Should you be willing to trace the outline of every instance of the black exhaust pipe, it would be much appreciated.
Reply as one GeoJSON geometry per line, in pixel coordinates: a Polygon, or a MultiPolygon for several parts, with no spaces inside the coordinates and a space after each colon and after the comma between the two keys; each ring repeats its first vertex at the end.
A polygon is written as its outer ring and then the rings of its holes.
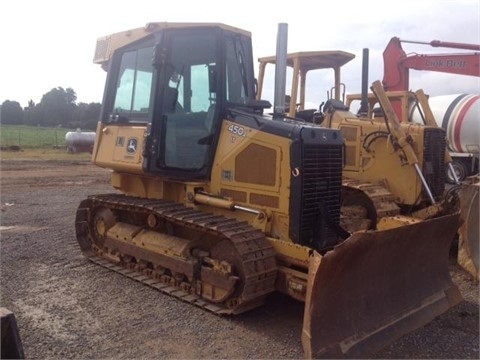
{"type": "Polygon", "coordinates": [[[362,81],[361,96],[361,100],[360,107],[358,111],[358,115],[363,116],[367,116],[368,112],[368,86],[369,64],[369,49],[364,47],[363,51],[362,64],[362,81]]]}

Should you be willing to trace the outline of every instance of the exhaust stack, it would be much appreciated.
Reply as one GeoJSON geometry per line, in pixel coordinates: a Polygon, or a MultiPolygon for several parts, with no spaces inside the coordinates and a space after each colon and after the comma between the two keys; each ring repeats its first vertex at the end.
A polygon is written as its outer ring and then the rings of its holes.
{"type": "Polygon", "coordinates": [[[361,116],[366,116],[368,113],[368,86],[369,64],[369,51],[368,47],[363,49],[362,64],[362,79],[361,96],[361,100],[360,107],[357,113],[361,116]]]}
{"type": "Polygon", "coordinates": [[[286,83],[287,53],[288,31],[288,24],[284,23],[278,23],[277,41],[276,58],[275,77],[274,100],[274,117],[283,116],[285,112],[285,93],[286,83]]]}

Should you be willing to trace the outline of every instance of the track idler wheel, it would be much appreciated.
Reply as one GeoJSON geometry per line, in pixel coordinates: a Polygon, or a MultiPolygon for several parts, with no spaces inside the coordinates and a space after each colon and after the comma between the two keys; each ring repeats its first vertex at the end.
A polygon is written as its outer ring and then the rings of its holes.
{"type": "Polygon", "coordinates": [[[92,223],[93,223],[94,241],[96,245],[101,249],[104,245],[105,240],[108,231],[116,222],[115,216],[111,210],[107,208],[102,207],[94,211],[92,223]]]}
{"type": "Polygon", "coordinates": [[[220,303],[224,302],[228,299],[235,298],[241,294],[244,282],[244,273],[240,256],[232,242],[227,239],[220,240],[210,251],[209,255],[202,258],[203,265],[201,269],[202,297],[214,303],[220,303]]]}

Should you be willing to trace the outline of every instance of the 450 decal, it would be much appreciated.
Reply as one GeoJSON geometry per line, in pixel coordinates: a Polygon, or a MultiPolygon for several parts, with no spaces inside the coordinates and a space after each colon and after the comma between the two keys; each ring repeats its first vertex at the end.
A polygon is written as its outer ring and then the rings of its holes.
{"type": "Polygon", "coordinates": [[[246,132],[245,128],[241,127],[242,126],[234,125],[233,124],[229,126],[228,129],[232,134],[237,135],[242,137],[246,136],[246,132]]]}

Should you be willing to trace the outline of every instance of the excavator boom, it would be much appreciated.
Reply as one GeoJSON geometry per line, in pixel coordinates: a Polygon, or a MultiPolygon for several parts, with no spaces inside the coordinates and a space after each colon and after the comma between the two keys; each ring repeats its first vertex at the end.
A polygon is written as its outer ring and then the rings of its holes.
{"type": "Polygon", "coordinates": [[[384,66],[384,77],[382,83],[387,91],[409,91],[409,70],[412,69],[473,76],[480,76],[480,45],[474,44],[467,44],[447,42],[443,42],[436,40],[429,43],[428,42],[408,41],[402,40],[397,37],[392,37],[383,52],[384,66]],[[425,44],[435,47],[441,47],[471,50],[471,52],[460,53],[426,54],[406,54],[401,45],[402,42],[425,44]]]}
{"type": "Polygon", "coordinates": [[[422,44],[429,45],[433,47],[437,47],[450,48],[467,50],[480,51],[480,45],[474,44],[465,43],[451,42],[442,41],[438,40],[434,40],[429,42],[418,41],[408,40],[400,40],[401,42],[408,43],[422,44]]]}

